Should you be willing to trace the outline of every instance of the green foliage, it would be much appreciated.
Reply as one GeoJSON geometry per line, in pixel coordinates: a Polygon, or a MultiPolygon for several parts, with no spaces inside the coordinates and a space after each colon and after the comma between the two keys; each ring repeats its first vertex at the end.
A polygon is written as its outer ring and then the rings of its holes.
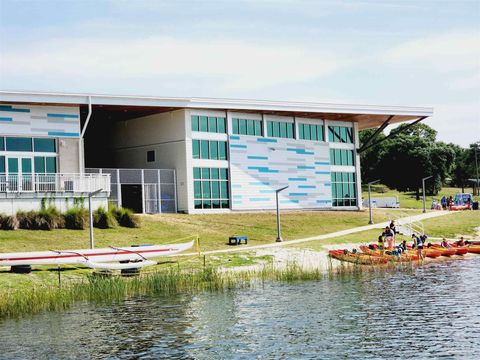
{"type": "Polygon", "coordinates": [[[88,211],[83,208],[72,208],[67,211],[64,215],[65,223],[65,228],[70,229],[82,230],[87,228],[88,220],[88,211]]]}
{"type": "Polygon", "coordinates": [[[19,223],[18,224],[18,219],[14,216],[0,214],[0,229],[3,230],[14,230],[18,229],[19,223]]]}
{"type": "Polygon", "coordinates": [[[61,213],[53,206],[49,206],[48,208],[40,210],[37,215],[36,220],[37,218],[37,225],[38,229],[43,230],[50,230],[57,229],[65,227],[65,220],[61,213]]]}
{"type": "Polygon", "coordinates": [[[110,210],[113,215],[116,219],[119,225],[125,227],[133,228],[137,228],[141,226],[140,220],[138,216],[134,214],[132,210],[124,208],[121,208],[115,207],[110,210]]]}
{"type": "Polygon", "coordinates": [[[99,208],[93,212],[93,221],[94,227],[105,229],[110,228],[114,228],[118,226],[118,223],[113,213],[109,211],[107,211],[102,207],[99,208]]]}
{"type": "MultiPolygon", "coordinates": [[[[428,176],[434,177],[426,182],[426,186],[428,194],[437,194],[445,180],[452,170],[455,158],[455,153],[451,146],[435,140],[436,131],[425,124],[417,124],[410,127],[406,124],[401,124],[395,131],[396,135],[369,149],[361,154],[361,161],[363,168],[362,176],[365,183],[379,177],[380,181],[390,188],[402,191],[416,191],[418,195],[422,185],[421,179],[428,176]]],[[[364,141],[372,133],[372,129],[367,132],[362,132],[360,138],[364,141]]]]}
{"type": "Polygon", "coordinates": [[[73,199],[74,207],[77,208],[84,208],[84,204],[85,198],[83,197],[74,197],[73,199]]]}
{"type": "Polygon", "coordinates": [[[35,230],[36,228],[36,220],[37,212],[33,211],[23,212],[25,211],[18,211],[16,215],[17,218],[19,223],[19,228],[22,229],[31,230],[35,230]]]}
{"type": "Polygon", "coordinates": [[[48,208],[44,208],[38,212],[34,211],[30,211],[26,212],[21,211],[17,212],[16,216],[19,224],[19,228],[27,230],[50,230],[64,228],[65,226],[65,222],[63,217],[59,211],[53,206],[49,206],[48,208]]]}

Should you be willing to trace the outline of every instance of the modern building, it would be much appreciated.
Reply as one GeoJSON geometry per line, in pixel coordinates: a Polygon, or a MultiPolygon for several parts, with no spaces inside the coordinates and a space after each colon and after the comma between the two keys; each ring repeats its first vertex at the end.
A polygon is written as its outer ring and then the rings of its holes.
{"type": "Polygon", "coordinates": [[[288,185],[279,195],[281,207],[285,209],[336,209],[355,210],[361,208],[361,186],[359,152],[369,144],[359,144],[358,130],[370,128],[382,130],[389,124],[411,121],[418,122],[432,115],[434,109],[422,107],[383,106],[198,98],[181,98],[0,91],[0,200],[12,204],[20,199],[39,199],[53,191],[59,196],[75,196],[100,187],[107,191],[105,195],[126,206],[126,200],[133,204],[136,198],[141,205],[135,210],[148,212],[177,211],[196,213],[275,209],[275,189],[288,185]],[[147,206],[148,201],[157,202],[158,206],[147,206]],[[130,176],[138,180],[121,180],[130,176]]]}

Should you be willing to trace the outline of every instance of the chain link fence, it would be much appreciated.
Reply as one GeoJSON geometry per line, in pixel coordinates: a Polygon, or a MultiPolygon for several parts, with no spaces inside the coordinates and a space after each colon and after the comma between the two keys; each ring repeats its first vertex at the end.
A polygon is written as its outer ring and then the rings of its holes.
{"type": "Polygon", "coordinates": [[[142,210],[143,213],[171,213],[177,211],[176,188],[176,179],[175,170],[171,169],[126,169],[104,168],[86,168],[86,173],[105,174],[110,174],[111,178],[111,185],[109,202],[117,206],[122,206],[122,192],[128,191],[127,186],[132,185],[137,185],[142,190],[140,191],[142,210]]]}

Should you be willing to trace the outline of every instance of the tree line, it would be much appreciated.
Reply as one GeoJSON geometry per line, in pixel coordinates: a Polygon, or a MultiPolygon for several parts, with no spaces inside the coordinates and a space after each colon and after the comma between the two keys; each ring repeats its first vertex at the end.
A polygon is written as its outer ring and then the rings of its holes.
{"type": "MultiPolygon", "coordinates": [[[[419,200],[422,183],[422,178],[430,176],[434,177],[426,181],[426,191],[432,195],[437,195],[443,185],[447,184],[462,188],[463,193],[466,187],[474,186],[474,182],[468,180],[477,178],[476,165],[480,159],[480,141],[473,143],[467,149],[449,142],[449,144],[436,140],[437,131],[425,124],[418,124],[411,126],[404,124],[400,125],[395,131],[397,135],[388,138],[382,131],[375,140],[386,139],[376,145],[366,149],[360,153],[362,184],[379,179],[382,183],[390,188],[400,191],[415,191],[419,200]]],[[[368,129],[360,132],[360,141],[362,145],[377,129],[368,129]]]]}

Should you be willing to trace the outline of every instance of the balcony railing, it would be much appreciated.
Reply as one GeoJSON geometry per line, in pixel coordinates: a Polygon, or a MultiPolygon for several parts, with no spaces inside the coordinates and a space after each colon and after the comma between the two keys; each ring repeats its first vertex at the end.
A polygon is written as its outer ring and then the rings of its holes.
{"type": "Polygon", "coordinates": [[[0,193],[33,193],[56,192],[75,193],[92,192],[99,189],[110,192],[110,174],[67,174],[63,173],[47,174],[10,174],[0,173],[0,193]]]}

